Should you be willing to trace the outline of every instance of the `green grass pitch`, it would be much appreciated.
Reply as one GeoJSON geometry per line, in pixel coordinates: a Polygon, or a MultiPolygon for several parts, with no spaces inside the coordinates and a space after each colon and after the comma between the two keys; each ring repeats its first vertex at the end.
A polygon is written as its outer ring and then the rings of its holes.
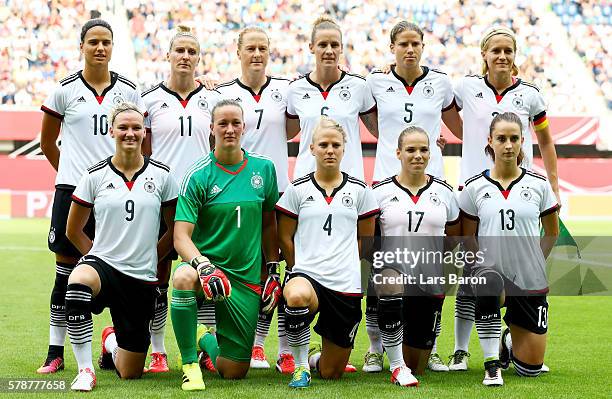
{"type": "MultiPolygon", "coordinates": [[[[290,377],[271,371],[253,370],[243,381],[226,381],[207,372],[204,377],[208,389],[202,392],[190,394],[180,391],[181,373],[175,368],[178,351],[169,319],[166,331],[166,344],[172,371],[163,375],[146,375],[141,380],[120,381],[114,372],[98,371],[98,386],[86,397],[141,398],[155,397],[244,398],[308,397],[325,398],[352,398],[356,399],[397,397],[434,398],[610,398],[612,370],[610,363],[612,336],[611,322],[612,296],[597,296],[593,297],[550,297],[549,339],[546,360],[552,371],[536,379],[518,378],[511,368],[504,373],[505,387],[488,389],[480,384],[483,376],[482,355],[475,330],[472,334],[470,370],[462,373],[428,373],[420,377],[420,386],[415,389],[400,388],[389,383],[389,372],[370,374],[360,372],[346,375],[339,381],[324,381],[314,376],[311,388],[305,391],[295,392],[286,387],[290,377]]],[[[46,354],[48,335],[48,301],[54,274],[53,257],[46,248],[47,219],[32,220],[18,219],[0,222],[0,269],[5,283],[0,298],[0,378],[38,378],[35,372],[46,354]]],[[[444,358],[452,352],[454,298],[448,298],[444,307],[442,334],[439,339],[438,351],[444,358]]],[[[574,235],[612,235],[612,223],[594,222],[567,223],[574,235]]],[[[360,370],[368,343],[363,321],[362,321],[351,360],[360,370]]],[[[66,347],[66,371],[42,379],[63,379],[69,383],[76,374],[76,364],[67,338],[66,347]]],[[[94,358],[98,355],[100,348],[100,331],[111,320],[106,310],[102,315],[94,317],[94,358]]],[[[277,344],[275,334],[276,321],[272,324],[271,333],[266,342],[266,353],[270,360],[276,359],[277,344]]],[[[36,397],[76,397],[77,393],[57,393],[37,394],[36,397]]],[[[0,392],[0,396],[15,397],[33,395],[0,392]]],[[[319,337],[313,333],[313,341],[319,337]]]]}

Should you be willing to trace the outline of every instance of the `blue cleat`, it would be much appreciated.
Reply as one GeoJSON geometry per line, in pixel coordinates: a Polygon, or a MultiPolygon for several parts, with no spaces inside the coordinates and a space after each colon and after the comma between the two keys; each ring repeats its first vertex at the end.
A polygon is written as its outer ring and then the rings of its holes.
{"type": "Polygon", "coordinates": [[[292,376],[292,380],[288,385],[292,388],[300,388],[298,389],[309,388],[311,380],[311,375],[310,370],[302,366],[298,366],[295,370],[292,376]]]}

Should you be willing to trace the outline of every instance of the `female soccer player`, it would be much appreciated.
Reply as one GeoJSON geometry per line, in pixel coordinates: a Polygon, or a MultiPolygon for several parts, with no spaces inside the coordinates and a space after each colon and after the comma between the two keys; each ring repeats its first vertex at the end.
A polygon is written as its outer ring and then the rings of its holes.
{"type": "MultiPolygon", "coordinates": [[[[144,152],[152,156],[170,166],[172,174],[176,181],[181,181],[187,169],[200,158],[210,152],[210,111],[218,99],[219,92],[206,90],[203,85],[196,85],[194,78],[200,58],[200,47],[196,38],[189,27],[178,25],[176,33],[171,41],[167,57],[170,64],[170,75],[167,80],[144,92],[142,96],[147,110],[145,124],[148,132],[144,144],[144,152]]],[[[160,296],[157,302],[155,316],[151,328],[152,352],[148,372],[165,372],[169,370],[164,342],[165,325],[168,311],[168,300],[167,293],[171,262],[179,256],[173,250],[168,257],[161,259],[158,266],[160,286],[160,296]]],[[[164,234],[166,226],[162,226],[159,234],[164,234]]]]}
{"type": "Polygon", "coordinates": [[[215,139],[215,150],[195,163],[187,172],[180,187],[174,234],[174,245],[181,258],[190,261],[180,265],[174,273],[171,312],[172,323],[181,355],[183,374],[182,390],[201,390],[205,388],[196,354],[197,295],[216,301],[217,334],[218,342],[208,333],[199,334],[198,345],[208,353],[222,378],[235,379],[242,378],[248,373],[262,291],[260,285],[262,248],[267,262],[278,263],[278,250],[274,206],[279,196],[274,165],[269,159],[241,149],[241,137],[244,130],[243,110],[235,100],[220,100],[211,111],[211,126],[215,139]]]}
{"type": "MultiPolygon", "coordinates": [[[[461,185],[470,177],[492,166],[491,162],[484,154],[482,148],[486,147],[488,134],[487,128],[491,120],[499,113],[512,112],[518,115],[524,128],[524,143],[522,148],[525,155],[521,166],[531,170],[533,154],[530,127],[534,129],[547,174],[558,201],[560,201],[557,177],[557,158],[547,119],[544,98],[537,87],[516,77],[519,71],[515,61],[517,47],[514,32],[507,28],[495,26],[489,29],[484,34],[480,43],[482,58],[482,75],[469,75],[461,79],[455,87],[455,98],[459,107],[463,109],[464,129],[460,178],[461,185]]],[[[470,300],[469,287],[461,287],[456,298],[455,329],[455,347],[449,367],[452,370],[467,370],[468,345],[474,318],[474,302],[470,300]]]]}
{"type": "MultiPolygon", "coordinates": [[[[240,32],[237,43],[237,55],[241,65],[241,76],[216,88],[224,98],[239,99],[245,113],[245,129],[241,142],[245,150],[261,154],[271,159],[275,166],[279,193],[283,192],[289,183],[288,174],[288,166],[287,139],[286,124],[287,95],[289,80],[267,76],[266,69],[270,56],[270,41],[265,31],[257,27],[247,27],[240,32]]],[[[260,311],[252,353],[251,368],[269,368],[264,351],[264,343],[268,334],[273,314],[260,311]]],[[[278,328],[279,339],[278,358],[276,367],[279,372],[292,373],[294,369],[293,357],[286,341],[283,307],[279,305],[278,328]]],[[[275,270],[268,273],[277,273],[275,270]]]]}
{"type": "Polygon", "coordinates": [[[494,166],[467,180],[459,200],[463,216],[463,235],[473,236],[478,232],[479,250],[484,253],[484,261],[472,267],[471,276],[484,277],[487,285],[472,284],[475,300],[476,325],[485,359],[484,385],[504,385],[501,373],[501,360],[514,362],[516,372],[522,376],[537,376],[541,370],[545,353],[548,311],[546,296],[548,289],[545,268],[545,259],[549,254],[559,233],[557,199],[547,179],[520,166],[523,160],[524,130],[520,117],[516,114],[507,112],[495,116],[490,125],[487,152],[494,162],[494,166]],[[508,347],[510,342],[504,338],[505,359],[499,359],[499,348],[501,327],[500,304],[507,307],[504,319],[510,328],[511,340],[511,352],[508,347]],[[544,237],[540,240],[540,223],[544,230],[544,237]]]}
{"type": "Polygon", "coordinates": [[[342,53],[342,34],[339,25],[328,17],[320,17],[315,22],[311,33],[310,52],[315,56],[315,70],[292,82],[289,86],[287,102],[287,130],[290,136],[301,130],[300,145],[293,176],[299,178],[315,170],[316,163],[309,150],[313,129],[323,114],[339,122],[346,133],[346,152],[341,165],[341,170],[359,179],[363,179],[364,175],[359,124],[359,118],[376,137],[378,133],[376,112],[376,104],[366,85],[366,81],[363,77],[341,71],[338,67],[339,60],[342,53]]]}
{"type": "Polygon", "coordinates": [[[291,276],[284,289],[286,304],[286,320],[288,340],[296,362],[296,368],[289,386],[295,388],[307,388],[310,384],[310,368],[317,368],[323,379],[337,379],[342,376],[349,358],[361,317],[361,302],[362,292],[360,270],[359,237],[372,236],[374,232],[374,217],[379,211],[371,191],[364,182],[340,171],[340,165],[345,151],[346,135],[342,126],[331,118],[323,116],[312,132],[310,150],[316,162],[316,171],[293,181],[275,207],[279,212],[279,239],[291,276]],[[314,330],[322,336],[322,347],[316,346],[309,351],[310,333],[310,324],[318,311],[320,316],[314,330]]]}
{"type": "MultiPolygon", "coordinates": [[[[378,218],[385,250],[385,237],[392,237],[389,245],[394,248],[412,248],[416,251],[445,249],[439,245],[444,242],[431,237],[448,235],[457,236],[461,234],[458,203],[451,187],[443,181],[425,172],[430,160],[430,137],[422,128],[411,126],[402,131],[398,137],[396,155],[401,165],[399,173],[374,185],[373,191],[381,212],[378,218]],[[397,237],[409,237],[408,241],[399,243],[397,237]]],[[[429,276],[442,277],[441,265],[422,262],[412,269],[393,265],[377,274],[373,282],[380,298],[378,302],[378,322],[384,347],[389,358],[392,375],[391,382],[401,386],[413,386],[419,384],[410,371],[422,374],[427,363],[436,337],[436,326],[441,314],[445,291],[422,283],[429,276]],[[411,284],[386,284],[379,277],[398,277],[403,275],[412,276],[417,279],[411,284]]]]}
{"type": "MultiPolygon", "coordinates": [[[[462,131],[462,122],[457,111],[450,78],[443,72],[420,64],[425,45],[423,32],[417,25],[401,20],[390,31],[390,48],[395,57],[395,62],[390,68],[390,74],[376,69],[366,77],[367,84],[373,95],[377,105],[379,132],[373,181],[378,182],[394,174],[400,167],[400,161],[394,156],[398,135],[408,126],[420,126],[430,135],[429,139],[430,143],[436,143],[440,135],[442,120],[456,136],[461,137],[462,131]]],[[[383,362],[383,354],[376,314],[376,296],[368,296],[366,311],[366,328],[370,341],[370,347],[365,357],[364,372],[378,372],[382,370],[383,362]]],[[[444,168],[441,148],[435,145],[430,147],[429,162],[425,172],[444,181],[444,168]]],[[[428,366],[435,371],[448,371],[448,367],[442,362],[434,349],[428,366]]]]}
{"type": "MultiPolygon", "coordinates": [[[[48,244],[50,250],[55,253],[56,265],[56,275],[50,302],[50,336],[47,358],[37,372],[42,374],[53,373],[64,368],[64,345],[66,329],[65,298],[68,276],[82,255],[65,236],[66,221],[70,207],[70,198],[79,179],[89,166],[110,156],[114,151],[114,142],[108,134],[108,114],[112,106],[125,101],[129,101],[141,106],[142,102],[136,85],[123,76],[108,70],[113,48],[113,33],[110,25],[102,19],[91,19],[82,26],[80,37],[80,50],[84,60],[83,69],[61,80],[55,90],[42,105],[43,117],[41,131],[41,149],[52,166],[58,172],[55,183],[56,190],[54,198],[48,244]],[[56,143],[61,129],[61,152],[56,143]]],[[[94,216],[84,230],[93,239],[94,216]]]]}
{"type": "Polygon", "coordinates": [[[80,371],[70,386],[73,390],[90,391],[97,384],[92,359],[91,341],[93,330],[92,312],[99,315],[105,307],[109,308],[115,326],[105,328],[102,333],[102,353],[99,364],[101,368],[115,368],[121,378],[129,379],[141,377],[150,339],[149,325],[153,316],[157,284],[157,260],[170,252],[172,245],[173,219],[178,189],[166,165],[142,155],[141,146],[145,134],[143,114],[135,104],[121,102],[108,115],[110,126],[110,136],[115,140],[116,150],[114,155],[90,167],[83,175],[74,191],[66,229],[66,234],[75,247],[85,255],[69,276],[66,297],[67,329],[80,371]],[[84,231],[93,208],[96,221],[94,242],[84,231]],[[158,232],[162,213],[168,229],[158,242],[158,232]]]}

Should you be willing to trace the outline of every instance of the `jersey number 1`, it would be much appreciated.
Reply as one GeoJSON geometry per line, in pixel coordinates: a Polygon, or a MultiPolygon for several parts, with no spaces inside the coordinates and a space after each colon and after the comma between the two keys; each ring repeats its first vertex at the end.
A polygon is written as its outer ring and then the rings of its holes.
{"type": "Polygon", "coordinates": [[[234,209],[237,211],[237,228],[240,228],[241,226],[241,210],[240,206],[238,206],[234,209]]]}

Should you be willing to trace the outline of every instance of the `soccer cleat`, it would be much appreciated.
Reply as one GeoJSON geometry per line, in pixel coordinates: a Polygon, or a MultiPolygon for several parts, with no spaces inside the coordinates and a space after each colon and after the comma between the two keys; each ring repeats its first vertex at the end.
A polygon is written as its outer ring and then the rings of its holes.
{"type": "Polygon", "coordinates": [[[461,350],[457,350],[453,355],[449,356],[450,361],[448,367],[450,371],[464,371],[468,370],[468,357],[470,357],[469,353],[461,350]]]}
{"type": "Polygon", "coordinates": [[[411,372],[411,369],[406,366],[401,366],[396,368],[392,371],[391,382],[396,385],[403,386],[412,386],[416,387],[419,383],[418,381],[411,372]]]}
{"type": "Polygon", "coordinates": [[[345,368],[344,372],[347,373],[353,373],[357,372],[357,368],[349,362],[348,362],[345,368]]]}
{"type": "Polygon", "coordinates": [[[182,383],[181,387],[183,391],[189,391],[204,390],[205,386],[200,368],[197,363],[190,363],[182,366],[183,375],[182,378],[182,383]]]}
{"type": "Polygon", "coordinates": [[[449,367],[443,363],[443,362],[437,353],[432,353],[429,357],[427,365],[428,369],[435,372],[447,372],[449,371],[449,367]]]}
{"type": "Polygon", "coordinates": [[[71,384],[71,389],[75,391],[81,391],[86,392],[90,391],[95,387],[96,383],[96,376],[94,372],[88,368],[84,368],[86,369],[81,369],[77,375],[74,379],[71,384]]]}
{"type": "Polygon", "coordinates": [[[218,372],[217,371],[210,357],[207,352],[203,351],[199,354],[198,360],[199,358],[199,365],[201,369],[214,373],[218,372]]]}
{"type": "Polygon", "coordinates": [[[511,361],[511,349],[506,344],[506,337],[510,332],[509,328],[506,327],[502,333],[500,341],[499,360],[500,366],[503,370],[507,370],[509,368],[511,361]]]}
{"type": "Polygon", "coordinates": [[[282,353],[276,363],[276,370],[283,374],[292,374],[295,370],[295,361],[293,355],[289,353],[282,353]]]}
{"type": "MultiPolygon", "coordinates": [[[[321,344],[319,343],[314,343],[309,346],[308,356],[310,367],[316,369],[318,368],[318,360],[316,365],[313,365],[310,361],[311,357],[321,353],[322,349],[321,344]]],[[[294,375],[296,371],[297,373],[297,368],[295,372],[294,370],[294,375]]]]}
{"type": "Polygon", "coordinates": [[[365,355],[363,368],[362,369],[364,372],[369,373],[381,372],[383,368],[384,358],[382,353],[376,353],[368,351],[365,355]]]}
{"type": "Polygon", "coordinates": [[[115,332],[114,328],[112,326],[108,326],[102,330],[101,345],[102,348],[101,353],[98,359],[98,365],[100,369],[109,370],[114,370],[115,366],[114,362],[112,358],[112,353],[106,351],[105,346],[105,342],[108,336],[115,332]]]}
{"type": "Polygon", "coordinates": [[[39,374],[52,374],[64,369],[64,361],[62,357],[57,357],[50,360],[46,360],[42,366],[38,368],[36,372],[39,374]]]}
{"type": "Polygon", "coordinates": [[[148,368],[148,372],[153,373],[158,373],[169,372],[169,369],[167,361],[167,354],[159,352],[155,352],[151,354],[151,360],[148,368]]]}
{"type": "Polygon", "coordinates": [[[250,362],[250,368],[257,369],[269,369],[270,367],[269,363],[268,363],[264,352],[264,348],[261,346],[253,346],[252,351],[252,356],[250,362]]]}
{"type": "Polygon", "coordinates": [[[540,373],[546,373],[550,372],[550,368],[545,364],[543,364],[540,371],[542,372],[540,373]]]}
{"type": "Polygon", "coordinates": [[[485,371],[485,375],[482,383],[486,386],[503,386],[503,380],[499,360],[491,360],[493,361],[488,361],[484,363],[485,371]]]}
{"type": "Polygon", "coordinates": [[[291,381],[288,385],[292,388],[301,388],[299,389],[308,388],[310,385],[311,379],[311,375],[310,370],[302,366],[298,366],[293,373],[291,381]]]}

